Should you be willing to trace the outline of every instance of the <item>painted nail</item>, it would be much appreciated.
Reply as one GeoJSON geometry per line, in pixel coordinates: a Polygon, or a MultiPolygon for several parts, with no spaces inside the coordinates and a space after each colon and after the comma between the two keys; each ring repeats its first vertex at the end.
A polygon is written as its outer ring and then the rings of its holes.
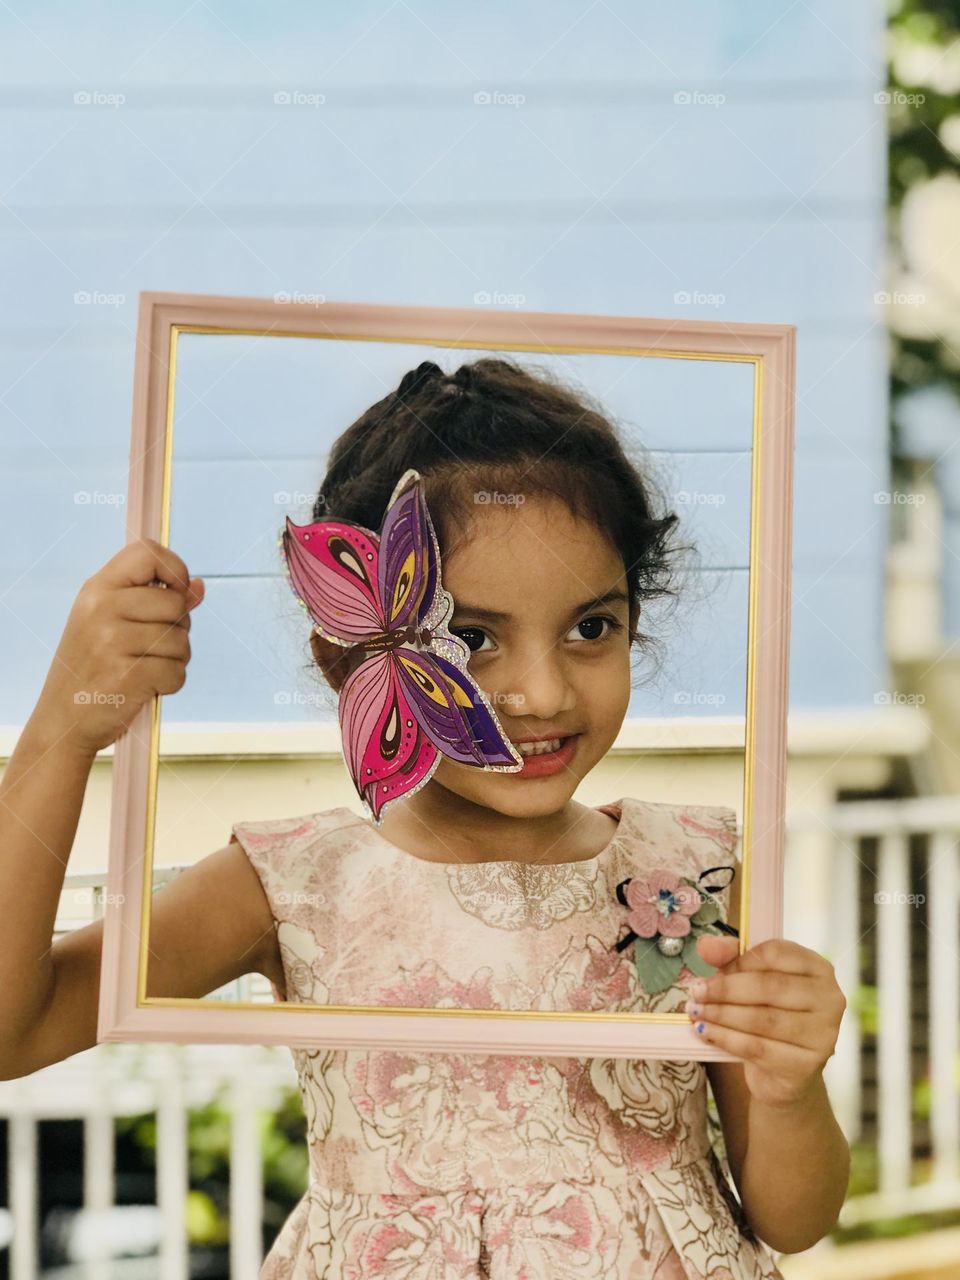
{"type": "Polygon", "coordinates": [[[696,1024],[695,1028],[698,1034],[704,1035],[706,1028],[706,1024],[701,1021],[696,1024]]]}
{"type": "Polygon", "coordinates": [[[697,1016],[701,1012],[700,1005],[694,1001],[687,1001],[684,1007],[685,1011],[688,1015],[697,1016]]]}

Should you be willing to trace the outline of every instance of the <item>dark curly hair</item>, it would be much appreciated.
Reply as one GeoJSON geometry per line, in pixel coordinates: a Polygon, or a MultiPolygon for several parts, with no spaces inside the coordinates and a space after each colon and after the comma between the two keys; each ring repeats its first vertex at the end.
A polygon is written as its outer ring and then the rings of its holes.
{"type": "MultiPolygon", "coordinates": [[[[627,577],[631,619],[641,614],[643,602],[663,596],[676,597],[673,559],[691,548],[674,545],[671,538],[680,516],[667,510],[647,467],[642,469],[630,460],[616,430],[600,408],[544,370],[529,370],[509,358],[481,357],[447,374],[434,361],[427,360],[405,374],[395,390],[375,403],[341,434],[331,449],[327,472],[313,508],[312,520],[346,519],[376,531],[400,476],[412,467],[423,477],[424,492],[443,555],[452,549],[480,490],[553,496],[563,501],[574,516],[592,522],[620,552],[627,577]]],[[[657,639],[634,628],[629,639],[643,649],[657,647],[657,639]]]]}

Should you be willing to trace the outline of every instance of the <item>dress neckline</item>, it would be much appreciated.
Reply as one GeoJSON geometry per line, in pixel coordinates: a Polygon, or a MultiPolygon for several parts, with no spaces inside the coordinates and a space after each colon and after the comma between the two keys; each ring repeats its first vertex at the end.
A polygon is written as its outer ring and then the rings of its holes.
{"type": "Polygon", "coordinates": [[[395,844],[380,833],[376,828],[357,816],[352,810],[344,807],[340,810],[365,828],[379,844],[397,856],[427,867],[433,867],[445,871],[455,868],[473,870],[484,868],[528,868],[540,871],[576,868],[585,868],[593,864],[600,864],[620,842],[624,832],[626,797],[603,805],[591,806],[600,812],[605,812],[618,819],[618,824],[609,841],[598,853],[587,858],[554,863],[527,863],[517,859],[486,860],[478,862],[440,861],[420,857],[395,844]]]}

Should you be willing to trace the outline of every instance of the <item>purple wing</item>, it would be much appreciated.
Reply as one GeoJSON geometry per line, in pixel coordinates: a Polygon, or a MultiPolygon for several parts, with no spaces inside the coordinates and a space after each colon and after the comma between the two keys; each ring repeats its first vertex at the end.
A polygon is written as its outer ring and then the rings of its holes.
{"type": "Polygon", "coordinates": [[[484,695],[469,675],[437,653],[415,650],[402,646],[392,651],[402,687],[425,734],[446,757],[455,762],[504,771],[516,771],[522,767],[522,758],[504,737],[484,695]]]}
{"type": "Polygon", "coordinates": [[[378,567],[378,586],[388,629],[421,624],[432,608],[440,585],[436,539],[427,509],[419,474],[411,469],[406,472],[394,490],[380,535],[380,557],[378,567]]]}

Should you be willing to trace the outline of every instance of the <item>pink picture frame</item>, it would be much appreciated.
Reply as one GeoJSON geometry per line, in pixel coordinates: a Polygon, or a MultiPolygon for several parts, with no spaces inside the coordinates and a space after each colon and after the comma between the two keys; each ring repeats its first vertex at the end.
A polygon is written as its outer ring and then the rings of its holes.
{"type": "MultiPolygon", "coordinates": [[[[790,325],[502,310],[303,301],[148,291],[140,295],[136,352],[126,536],[129,542],[146,536],[167,544],[172,446],[172,400],[178,336],[203,332],[376,341],[517,351],[588,352],[659,358],[733,360],[753,365],[753,441],[751,483],[749,601],[739,950],[782,935],[783,856],[790,608],[796,329],[790,325]]],[[[114,747],[110,839],[97,1040],[281,1044],[289,1046],[493,1053],[735,1060],[726,1050],[695,1040],[686,1014],[399,1009],[340,1006],[233,1004],[145,995],[152,878],[152,831],[155,811],[160,698],[145,706],[114,747]]]]}

